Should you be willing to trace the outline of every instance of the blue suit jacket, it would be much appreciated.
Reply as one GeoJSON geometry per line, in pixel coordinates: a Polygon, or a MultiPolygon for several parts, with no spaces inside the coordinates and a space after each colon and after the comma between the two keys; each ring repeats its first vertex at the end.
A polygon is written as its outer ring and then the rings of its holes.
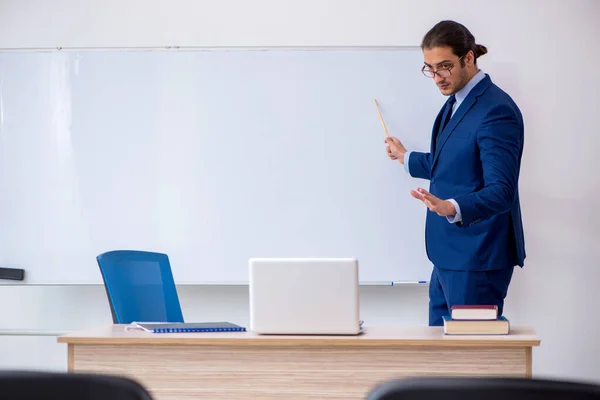
{"type": "Polygon", "coordinates": [[[452,198],[458,203],[462,216],[462,221],[450,224],[447,219],[427,210],[426,223],[426,244],[427,254],[431,262],[438,267],[456,270],[488,270],[524,265],[525,247],[518,189],[518,183],[524,140],[524,127],[521,112],[510,96],[503,91],[486,75],[469,93],[438,138],[437,134],[444,108],[439,113],[434,123],[431,147],[428,153],[412,152],[408,160],[411,176],[430,180],[430,192],[438,198],[446,200],[452,198]]]}

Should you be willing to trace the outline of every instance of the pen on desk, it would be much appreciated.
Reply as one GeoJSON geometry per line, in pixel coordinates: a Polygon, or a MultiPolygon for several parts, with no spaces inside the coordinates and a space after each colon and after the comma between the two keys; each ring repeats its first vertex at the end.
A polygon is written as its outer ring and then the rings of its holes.
{"type": "Polygon", "coordinates": [[[392,282],[392,286],[397,285],[417,284],[427,284],[427,281],[394,281],[396,282],[392,282]]]}

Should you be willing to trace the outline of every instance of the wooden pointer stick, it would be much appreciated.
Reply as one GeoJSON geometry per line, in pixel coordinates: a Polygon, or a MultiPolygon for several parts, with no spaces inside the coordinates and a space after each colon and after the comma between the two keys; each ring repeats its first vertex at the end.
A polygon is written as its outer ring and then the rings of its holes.
{"type": "Polygon", "coordinates": [[[377,102],[375,98],[374,101],[374,102],[377,109],[378,114],[385,132],[386,136],[389,137],[389,134],[387,128],[381,115],[380,110],[377,102]]]}

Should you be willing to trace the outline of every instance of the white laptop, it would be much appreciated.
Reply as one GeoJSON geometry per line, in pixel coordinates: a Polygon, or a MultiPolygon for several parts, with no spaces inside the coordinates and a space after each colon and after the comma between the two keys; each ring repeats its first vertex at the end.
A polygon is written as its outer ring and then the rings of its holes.
{"type": "Polygon", "coordinates": [[[361,331],[361,324],[359,313],[358,260],[351,258],[251,258],[249,264],[250,330],[256,333],[267,334],[358,335],[361,331]]]}

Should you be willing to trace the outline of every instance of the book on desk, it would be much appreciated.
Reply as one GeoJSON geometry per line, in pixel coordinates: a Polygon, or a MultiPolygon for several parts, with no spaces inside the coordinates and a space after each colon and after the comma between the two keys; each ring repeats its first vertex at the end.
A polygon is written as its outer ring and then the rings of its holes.
{"type": "Polygon", "coordinates": [[[451,315],[443,317],[444,329],[444,334],[449,335],[508,335],[510,332],[510,324],[507,318],[503,316],[498,316],[498,307],[494,305],[459,305],[451,307],[451,315]]]}
{"type": "Polygon", "coordinates": [[[245,332],[246,328],[239,325],[228,322],[205,322],[185,323],[145,322],[132,322],[127,328],[127,330],[141,330],[152,333],[180,333],[203,332],[245,332]]]}

